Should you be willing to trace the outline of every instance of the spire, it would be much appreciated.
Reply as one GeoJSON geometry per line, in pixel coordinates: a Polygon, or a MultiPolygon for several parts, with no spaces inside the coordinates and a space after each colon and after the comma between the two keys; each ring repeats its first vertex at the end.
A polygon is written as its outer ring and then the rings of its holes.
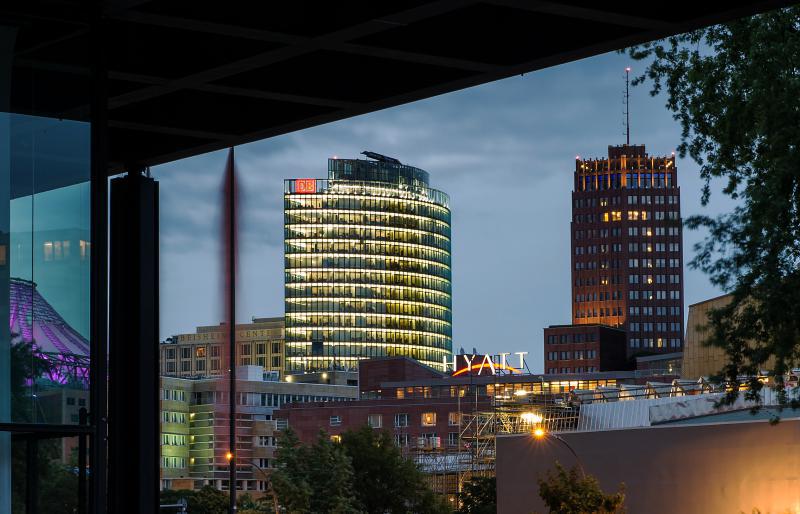
{"type": "Polygon", "coordinates": [[[629,97],[630,99],[629,90],[629,75],[631,68],[629,67],[625,67],[625,88],[624,99],[625,107],[624,111],[625,119],[625,123],[626,145],[630,146],[630,122],[629,97]]]}

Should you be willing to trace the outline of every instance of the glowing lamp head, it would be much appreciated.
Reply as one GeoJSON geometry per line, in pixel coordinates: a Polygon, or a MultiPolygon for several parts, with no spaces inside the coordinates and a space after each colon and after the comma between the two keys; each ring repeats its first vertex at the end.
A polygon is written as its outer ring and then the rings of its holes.
{"type": "Polygon", "coordinates": [[[626,72],[630,72],[631,70],[631,68],[630,67],[626,67],[625,70],[626,72]]]}
{"type": "Polygon", "coordinates": [[[545,430],[541,427],[537,427],[533,432],[533,436],[538,439],[542,439],[546,434],[545,430]]]}
{"type": "Polygon", "coordinates": [[[228,451],[227,453],[226,451],[225,457],[227,462],[231,462],[233,460],[234,456],[232,452],[228,451]]]}

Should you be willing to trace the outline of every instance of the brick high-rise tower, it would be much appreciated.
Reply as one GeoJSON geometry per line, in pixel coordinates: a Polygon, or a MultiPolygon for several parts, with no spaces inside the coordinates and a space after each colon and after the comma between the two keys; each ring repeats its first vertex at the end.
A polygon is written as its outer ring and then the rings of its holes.
{"type": "Polygon", "coordinates": [[[682,226],[680,210],[680,195],[674,156],[660,157],[647,156],[644,145],[608,146],[608,159],[576,159],[571,226],[572,272],[572,321],[575,325],[600,324],[623,328],[627,331],[627,357],[641,353],[681,351],[683,346],[683,312],[682,226]]]}

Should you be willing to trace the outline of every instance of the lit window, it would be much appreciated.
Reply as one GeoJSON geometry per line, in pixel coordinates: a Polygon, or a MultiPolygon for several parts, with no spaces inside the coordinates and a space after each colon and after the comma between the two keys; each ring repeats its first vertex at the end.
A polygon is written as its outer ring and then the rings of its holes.
{"type": "Polygon", "coordinates": [[[421,422],[422,426],[436,426],[436,412],[426,412],[421,414],[421,422]]]}
{"type": "Polygon", "coordinates": [[[342,439],[341,435],[331,435],[330,437],[330,441],[333,443],[337,444],[341,443],[342,439]]]}

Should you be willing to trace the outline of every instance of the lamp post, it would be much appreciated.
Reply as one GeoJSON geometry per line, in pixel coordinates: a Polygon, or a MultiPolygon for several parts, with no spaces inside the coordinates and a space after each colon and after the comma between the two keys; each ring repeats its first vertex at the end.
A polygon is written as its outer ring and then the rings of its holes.
{"type": "Polygon", "coordinates": [[[261,473],[267,483],[267,486],[273,501],[273,505],[275,513],[279,513],[279,508],[278,504],[277,497],[273,488],[271,480],[271,476],[266,473],[263,469],[252,462],[248,461],[246,463],[261,473]]]}
{"type": "Polygon", "coordinates": [[[567,441],[555,433],[549,432],[538,426],[532,433],[535,439],[540,440],[547,438],[554,439],[563,443],[575,458],[582,476],[585,478],[586,476],[582,461],[575,451],[567,441]]]}
{"type": "MultiPolygon", "coordinates": [[[[263,469],[252,462],[244,460],[243,463],[248,465],[255,469],[260,473],[261,473],[268,485],[268,489],[272,498],[275,512],[278,513],[279,511],[278,501],[271,480],[271,476],[266,473],[263,469]]],[[[229,463],[233,461],[234,457],[233,452],[227,451],[225,457],[229,463]]],[[[234,505],[234,511],[236,508],[234,505]]]]}

